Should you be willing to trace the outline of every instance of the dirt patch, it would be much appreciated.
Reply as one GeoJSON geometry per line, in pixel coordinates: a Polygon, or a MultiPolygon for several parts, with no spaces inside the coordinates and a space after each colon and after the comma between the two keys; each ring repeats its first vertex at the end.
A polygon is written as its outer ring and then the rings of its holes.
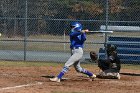
{"type": "MultiPolygon", "coordinates": [[[[0,93],[139,93],[140,91],[140,87],[139,89],[140,83],[140,72],[139,70],[123,69],[121,71],[121,78],[120,80],[112,79],[100,79],[96,78],[94,81],[90,81],[89,78],[84,75],[78,73],[72,68],[71,67],[70,71],[63,77],[68,78],[59,83],[55,82],[48,81],[50,79],[45,76],[56,75],[57,75],[62,68],[62,66],[54,67],[45,66],[41,66],[39,67],[0,67],[0,93]]],[[[98,69],[97,67],[93,67],[91,66],[87,68],[87,69],[97,74],[99,70],[98,69]]]]}

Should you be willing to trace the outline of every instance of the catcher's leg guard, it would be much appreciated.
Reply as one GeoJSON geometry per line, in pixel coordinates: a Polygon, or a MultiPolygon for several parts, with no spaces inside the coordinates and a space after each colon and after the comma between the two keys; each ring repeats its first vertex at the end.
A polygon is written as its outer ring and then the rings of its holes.
{"type": "Polygon", "coordinates": [[[97,76],[98,78],[107,79],[120,79],[120,74],[117,72],[112,72],[112,70],[110,69],[108,70],[107,70],[100,72],[97,76]]]}

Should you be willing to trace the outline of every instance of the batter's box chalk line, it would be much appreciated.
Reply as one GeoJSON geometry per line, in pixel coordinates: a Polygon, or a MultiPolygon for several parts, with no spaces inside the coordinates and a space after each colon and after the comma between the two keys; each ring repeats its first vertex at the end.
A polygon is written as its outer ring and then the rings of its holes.
{"type": "Polygon", "coordinates": [[[33,86],[38,85],[42,85],[44,83],[40,82],[35,82],[37,83],[33,83],[22,85],[21,85],[10,87],[0,88],[0,91],[5,90],[13,89],[25,87],[33,86]]]}

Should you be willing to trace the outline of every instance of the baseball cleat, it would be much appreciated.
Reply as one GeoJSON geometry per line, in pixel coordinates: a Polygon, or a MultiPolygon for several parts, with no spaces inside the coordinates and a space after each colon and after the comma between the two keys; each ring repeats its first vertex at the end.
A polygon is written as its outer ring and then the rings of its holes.
{"type": "Polygon", "coordinates": [[[50,81],[56,82],[60,82],[60,79],[57,77],[53,77],[55,78],[50,78],[50,81]]]}
{"type": "Polygon", "coordinates": [[[120,75],[121,74],[117,73],[117,79],[120,79],[120,75]]]}
{"type": "Polygon", "coordinates": [[[94,73],[91,77],[90,75],[90,81],[93,81],[96,77],[96,75],[94,73]]]}

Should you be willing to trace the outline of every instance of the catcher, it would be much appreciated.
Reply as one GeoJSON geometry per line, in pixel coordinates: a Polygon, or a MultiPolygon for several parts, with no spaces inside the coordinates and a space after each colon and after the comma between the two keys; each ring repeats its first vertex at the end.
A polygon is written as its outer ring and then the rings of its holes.
{"type": "Polygon", "coordinates": [[[115,45],[109,44],[107,46],[107,59],[99,59],[97,58],[97,54],[93,51],[90,52],[90,56],[92,60],[98,63],[98,67],[103,71],[99,73],[100,74],[96,76],[99,78],[103,78],[112,79],[120,79],[120,74],[119,74],[121,67],[121,63],[119,58],[117,54],[117,47],[115,45]]]}

